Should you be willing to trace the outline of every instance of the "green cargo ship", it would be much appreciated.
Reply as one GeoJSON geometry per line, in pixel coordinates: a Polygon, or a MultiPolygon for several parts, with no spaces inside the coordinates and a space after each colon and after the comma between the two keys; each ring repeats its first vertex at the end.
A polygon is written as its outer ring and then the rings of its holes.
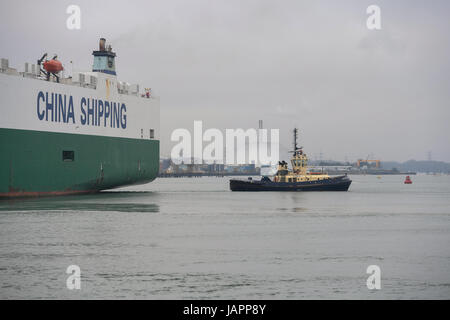
{"type": "Polygon", "coordinates": [[[93,52],[94,60],[92,72],[73,72],[71,77],[60,76],[62,72],[51,68],[58,65],[56,58],[45,61],[41,58],[36,65],[26,63],[23,73],[11,68],[6,59],[1,59],[0,78],[0,198],[88,193],[135,184],[142,184],[155,180],[159,169],[159,98],[152,95],[150,89],[140,90],[139,85],[132,85],[117,80],[115,65],[115,54],[110,46],[105,46],[105,39],[100,39],[99,50],[93,52]]]}

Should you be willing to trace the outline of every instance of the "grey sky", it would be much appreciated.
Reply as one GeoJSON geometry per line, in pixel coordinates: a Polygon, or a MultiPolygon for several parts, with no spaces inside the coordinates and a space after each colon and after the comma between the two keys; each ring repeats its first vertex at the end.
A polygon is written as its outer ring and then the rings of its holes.
{"type": "Polygon", "coordinates": [[[384,160],[426,159],[428,151],[432,151],[433,159],[450,161],[450,131],[449,127],[450,75],[450,1],[244,1],[192,0],[179,1],[3,1],[0,13],[0,56],[10,58],[10,64],[22,70],[24,61],[34,62],[44,52],[57,53],[64,64],[73,60],[77,70],[90,70],[92,62],[91,51],[96,48],[99,37],[105,37],[117,53],[117,69],[120,80],[151,87],[161,98],[162,155],[170,154],[170,134],[174,128],[192,128],[194,120],[203,120],[205,128],[244,128],[257,127],[259,119],[263,119],[266,128],[280,128],[282,146],[291,146],[291,129],[297,125],[301,130],[302,145],[313,159],[322,152],[324,157],[353,160],[373,155],[384,160]],[[77,31],[66,30],[66,9],[69,4],[79,4],[82,12],[82,29],[77,31]],[[366,7],[374,3],[381,7],[382,31],[371,31],[366,28],[366,7]]]}

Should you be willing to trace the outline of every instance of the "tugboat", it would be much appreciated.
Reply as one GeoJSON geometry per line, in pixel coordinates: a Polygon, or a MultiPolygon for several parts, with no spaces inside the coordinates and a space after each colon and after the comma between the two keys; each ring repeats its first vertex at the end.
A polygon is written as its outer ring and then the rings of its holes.
{"type": "Polygon", "coordinates": [[[231,191],[347,191],[352,181],[346,175],[332,177],[325,173],[309,172],[307,166],[308,160],[306,155],[303,151],[303,147],[297,147],[297,137],[298,131],[295,127],[294,132],[294,148],[291,162],[293,170],[289,171],[287,162],[281,160],[278,164],[278,169],[272,181],[267,175],[258,180],[253,180],[249,177],[247,181],[235,179],[230,180],[230,187],[231,191]]]}

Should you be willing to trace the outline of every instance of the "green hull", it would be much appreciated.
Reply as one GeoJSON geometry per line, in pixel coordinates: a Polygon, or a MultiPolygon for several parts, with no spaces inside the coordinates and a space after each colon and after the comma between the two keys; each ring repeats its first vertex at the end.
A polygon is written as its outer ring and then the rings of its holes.
{"type": "Polygon", "coordinates": [[[121,138],[48,132],[32,131],[0,128],[0,197],[12,197],[54,195],[97,192],[103,190],[129,185],[146,183],[154,180],[158,173],[159,167],[159,140],[121,138]]]}

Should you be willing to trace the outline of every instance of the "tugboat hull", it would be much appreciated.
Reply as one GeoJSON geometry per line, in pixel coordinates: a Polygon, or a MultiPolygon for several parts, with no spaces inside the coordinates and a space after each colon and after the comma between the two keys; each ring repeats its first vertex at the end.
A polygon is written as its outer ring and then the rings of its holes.
{"type": "Polygon", "coordinates": [[[333,177],[328,179],[312,181],[298,182],[284,182],[262,181],[253,181],[251,180],[247,181],[234,179],[230,180],[230,187],[231,191],[347,191],[352,181],[346,176],[340,176],[338,177],[333,177]]]}

